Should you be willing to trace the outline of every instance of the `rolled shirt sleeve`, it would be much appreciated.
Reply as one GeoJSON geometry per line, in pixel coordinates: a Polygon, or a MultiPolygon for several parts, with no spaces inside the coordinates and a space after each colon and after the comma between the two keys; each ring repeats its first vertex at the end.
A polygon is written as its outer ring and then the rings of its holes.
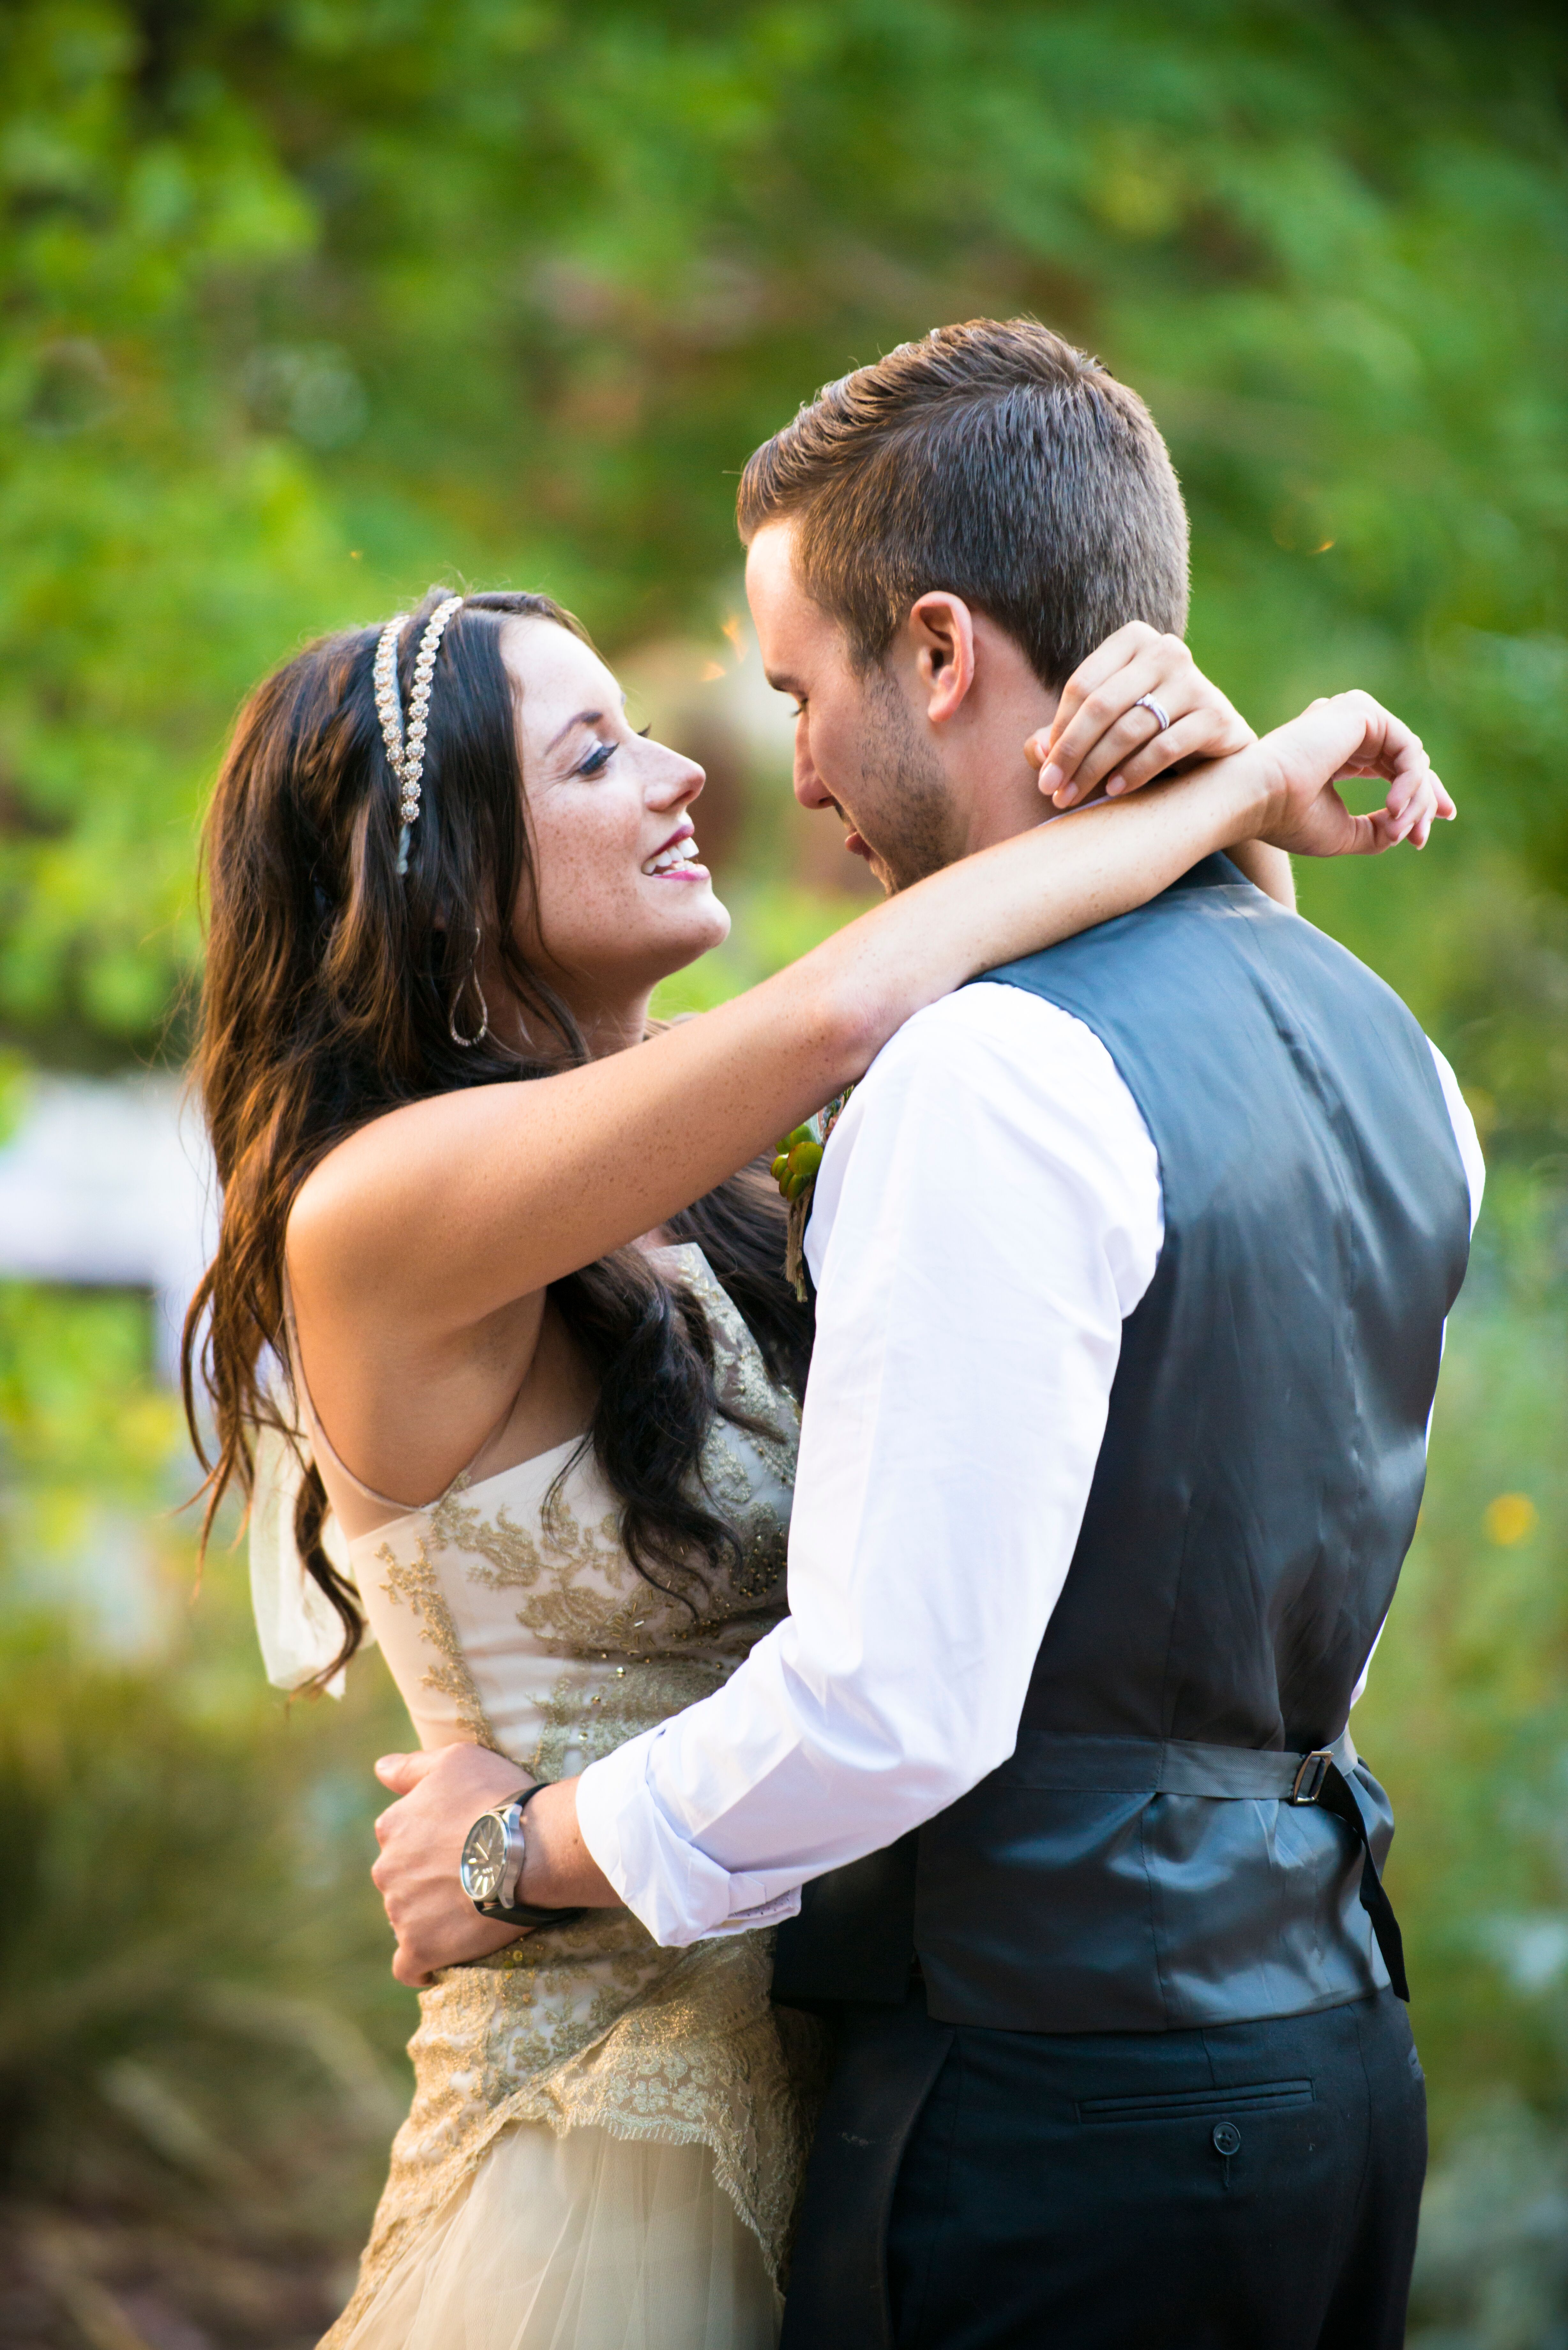
{"type": "Polygon", "coordinates": [[[882,1051],[832,1132],[818,1178],[806,1252],[818,1289],[817,1336],[806,1397],[789,1557],[790,1616],[756,1646],[722,1690],[591,1766],[580,1782],[577,1813],[588,1850],[659,1942],[674,1946],[792,1914],[802,1881],[885,1846],[956,1800],[1012,1752],[1032,1668],[1072,1558],[1103,1435],[1124,1322],[1152,1280],[1163,1234],[1158,1162],[1148,1131],[1105,1047],[1085,1025],[1035,996],[1003,984],[964,989],[915,1016],[882,1051]]]}

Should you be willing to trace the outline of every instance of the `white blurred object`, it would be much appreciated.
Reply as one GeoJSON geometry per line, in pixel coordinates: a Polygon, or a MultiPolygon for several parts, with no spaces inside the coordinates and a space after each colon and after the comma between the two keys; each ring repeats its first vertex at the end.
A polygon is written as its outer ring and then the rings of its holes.
{"type": "MultiPolygon", "coordinates": [[[[107,1079],[40,1075],[29,1078],[16,1128],[0,1149],[0,1276],[151,1292],[157,1367],[171,1384],[178,1382],[181,1332],[190,1299],[216,1246],[220,1194],[198,1104],[177,1078],[142,1075],[107,1079]]],[[[327,1599],[304,1569],[293,1539],[294,1506],[309,1447],[296,1451],[279,1430],[259,1431],[250,1543],[252,1591],[259,1638],[269,1679],[281,1689],[297,1689],[327,1669],[341,1645],[341,1626],[327,1599]]],[[[351,1580],[347,1546],[334,1519],[327,1517],[322,1541],[332,1565],[351,1580]]],[[[136,1579],[122,1571],[110,1580],[130,1589],[136,1579]]],[[[131,1635],[119,1631],[113,1644],[121,1648],[131,1635]]],[[[329,1686],[341,1695],[343,1676],[329,1686]]]]}
{"type": "Polygon", "coordinates": [[[30,1079],[17,1128],[0,1150],[0,1274],[54,1282],[148,1289],[153,1293],[155,1347],[161,1373],[176,1381],[180,1337],[186,1306],[216,1243],[218,1190],[198,1106],[176,1078],[141,1075],[107,1079],[41,1075],[30,1079]]]}
{"type": "MultiPolygon", "coordinates": [[[[316,1679],[332,1662],[342,1644],[343,1626],[320,1586],[306,1574],[294,1538],[295,1505],[309,1454],[307,1441],[292,1440],[280,1430],[265,1426],[257,1431],[249,1538],[249,1561],[253,1607],[266,1676],[273,1686],[292,1691],[316,1679]]],[[[353,1578],[347,1544],[335,1518],[328,1514],[322,1528],[322,1545],[332,1566],[352,1585],[353,1578]]],[[[325,1687],[333,1697],[342,1696],[346,1676],[340,1669],[325,1687]]],[[[367,1623],[362,1646],[375,1645],[367,1623]]]]}

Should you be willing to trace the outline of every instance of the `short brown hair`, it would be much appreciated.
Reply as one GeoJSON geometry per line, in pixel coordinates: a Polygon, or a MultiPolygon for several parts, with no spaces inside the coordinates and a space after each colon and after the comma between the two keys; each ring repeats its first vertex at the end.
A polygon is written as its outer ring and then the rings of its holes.
{"type": "Polygon", "coordinates": [[[1044,683],[1059,690],[1087,653],[1120,626],[1137,619],[1171,634],[1184,632],[1189,598],[1186,510],[1166,446],[1143,401],[1088,356],[1030,317],[943,327],[827,386],[747,462],[739,488],[738,525],[746,544],[766,522],[799,516],[798,562],[806,589],[846,629],[857,665],[878,663],[915,600],[932,589],[947,589],[984,613],[1021,645],[1044,683]]]}

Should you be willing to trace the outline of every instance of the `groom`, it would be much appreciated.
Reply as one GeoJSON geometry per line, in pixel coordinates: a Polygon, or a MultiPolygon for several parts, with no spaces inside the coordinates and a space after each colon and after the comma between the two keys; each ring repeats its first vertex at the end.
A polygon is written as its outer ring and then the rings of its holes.
{"type": "MultiPolygon", "coordinates": [[[[1392,1823],[1345,1726],[1415,1525],[1444,1322],[1465,1268],[1480,1156],[1450,1076],[1396,997],[1352,958],[1212,858],[1152,904],[967,987],[908,1023],[853,1094],[826,1146],[805,1243],[819,1315],[791,1544],[791,1614],[718,1693],[535,1802],[522,1899],[624,1898],[665,1944],[782,1919],[775,1993],[836,2015],[838,2057],[817,2139],[785,2323],[790,2350],[1391,2350],[1401,2339],[1426,2144],[1422,2075],[1406,2016],[1398,1931],[1376,1876],[1392,1823]]],[[[795,790],[809,806],[833,806],[889,889],[1039,818],[1038,787],[1016,751],[1089,648],[1133,619],[1179,635],[1186,618],[1186,522],[1168,458],[1141,401],[1042,327],[987,322],[940,331],[834,385],[751,459],[740,491],[749,589],[769,677],[798,700],[795,790]]]]}

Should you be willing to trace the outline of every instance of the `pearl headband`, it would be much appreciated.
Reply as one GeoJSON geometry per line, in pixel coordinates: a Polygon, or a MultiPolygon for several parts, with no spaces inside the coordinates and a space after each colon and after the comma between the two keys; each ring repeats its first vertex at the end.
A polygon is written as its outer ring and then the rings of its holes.
{"type": "Polygon", "coordinates": [[[383,628],[378,644],[373,671],[376,703],[388,759],[400,788],[400,831],[396,871],[406,876],[411,826],[419,816],[428,715],[434,666],[441,638],[464,598],[455,595],[441,601],[425,626],[415,661],[406,735],[398,674],[399,643],[408,615],[397,615],[383,628]]]}

